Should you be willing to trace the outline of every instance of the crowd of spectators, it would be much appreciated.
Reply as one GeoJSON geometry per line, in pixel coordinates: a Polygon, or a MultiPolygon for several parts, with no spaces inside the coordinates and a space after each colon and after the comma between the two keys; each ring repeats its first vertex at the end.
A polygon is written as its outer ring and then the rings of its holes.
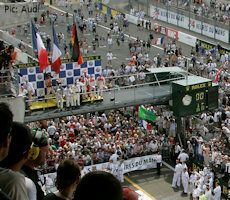
{"type": "MultiPolygon", "coordinates": [[[[215,82],[219,82],[220,88],[219,108],[211,113],[204,113],[197,117],[201,120],[195,126],[194,123],[188,122],[186,143],[183,147],[177,143],[175,144],[174,140],[177,136],[177,129],[176,124],[171,112],[165,111],[159,107],[154,107],[148,104],[146,108],[157,115],[157,121],[151,124],[151,128],[147,129],[141,126],[138,116],[138,107],[132,107],[101,113],[73,116],[27,124],[30,129],[35,130],[40,130],[47,136],[50,147],[47,162],[43,167],[47,173],[50,167],[54,168],[65,159],[75,160],[80,167],[107,162],[112,159],[125,159],[153,154],[158,151],[162,152],[164,158],[171,158],[174,162],[186,150],[190,157],[195,159],[200,163],[213,169],[216,177],[221,178],[228,182],[230,170],[229,163],[230,125],[229,120],[230,116],[229,85],[227,70],[230,57],[228,53],[220,55],[220,48],[218,45],[212,52],[204,49],[197,44],[195,49],[191,49],[191,61],[190,72],[201,76],[210,78],[215,82]],[[206,141],[200,136],[209,137],[206,141]]],[[[102,73],[105,77],[110,78],[114,76],[136,74],[142,74],[144,78],[138,81],[145,82],[145,76],[143,75],[145,68],[151,68],[173,66],[185,67],[185,57],[183,56],[181,47],[178,47],[175,41],[170,41],[163,44],[166,53],[162,56],[157,54],[151,59],[148,54],[153,40],[152,32],[150,33],[149,38],[146,42],[138,38],[134,41],[127,37],[130,54],[130,62],[122,65],[118,71],[111,66],[106,67],[102,73]]],[[[113,82],[110,87],[117,83],[113,82]]]]}
{"type": "MultiPolygon", "coordinates": [[[[83,115],[77,116],[71,116],[64,118],[47,121],[45,125],[37,122],[36,124],[32,123],[27,125],[32,128],[38,127],[49,136],[49,142],[53,150],[50,159],[52,165],[66,158],[74,159],[81,166],[85,166],[108,162],[116,153],[116,157],[122,159],[126,159],[134,157],[148,155],[156,153],[159,150],[165,150],[169,156],[169,151],[170,143],[168,137],[163,132],[156,130],[157,122],[151,130],[144,129],[140,124],[139,120],[136,118],[138,113],[137,108],[131,107],[125,109],[121,109],[117,111],[112,111],[106,114],[105,113],[99,114],[89,115],[85,117],[83,115]]],[[[148,108],[153,112],[156,112],[152,106],[148,108]]]]}
{"type": "Polygon", "coordinates": [[[124,199],[129,200],[137,200],[138,198],[137,194],[133,190],[126,187],[122,188],[121,183],[111,174],[107,172],[99,171],[90,172],[81,179],[81,172],[79,166],[74,160],[68,159],[61,161],[57,169],[56,185],[58,190],[45,196],[44,184],[38,175],[37,167],[43,167],[48,151],[48,139],[43,132],[36,130],[31,133],[31,130],[23,123],[13,121],[13,115],[8,105],[4,103],[0,103],[0,113],[2,129],[0,133],[0,178],[0,196],[1,200],[15,200],[19,199],[32,200],[71,199],[86,200],[94,198],[96,200],[104,200],[109,199],[116,200],[120,200],[124,199]],[[91,192],[87,194],[88,188],[91,188],[91,192]]]}
{"type": "Polygon", "coordinates": [[[177,6],[181,9],[185,9],[185,12],[189,10],[194,13],[195,16],[203,16],[203,18],[205,18],[215,20],[222,23],[227,24],[229,17],[229,12],[230,4],[227,2],[223,2],[215,0],[212,0],[208,2],[200,0],[192,0],[194,1],[186,0],[177,0],[179,1],[173,0],[161,0],[160,2],[170,7],[177,7],[177,6]]]}
{"type": "MultiPolygon", "coordinates": [[[[175,9],[175,13],[177,6],[180,10],[180,12],[187,16],[187,12],[189,11],[194,14],[197,19],[200,17],[200,20],[207,22],[208,19],[210,23],[212,19],[213,20],[215,20],[228,26],[229,12],[230,5],[227,1],[223,2],[216,0],[207,1],[197,0],[192,0],[194,1],[188,0],[158,0],[160,1],[155,1],[153,2],[153,6],[155,6],[165,8],[166,5],[172,11],[174,7],[175,9]]],[[[138,9],[140,7],[141,9],[135,12],[135,9],[133,8],[135,4],[141,4],[140,2],[132,1],[131,0],[130,7],[131,5],[130,14],[134,15],[140,18],[140,19],[144,19],[145,14],[144,7],[148,5],[147,4],[137,5],[138,9]]],[[[154,18],[156,18],[158,13],[156,12],[154,16],[154,18]]]]}

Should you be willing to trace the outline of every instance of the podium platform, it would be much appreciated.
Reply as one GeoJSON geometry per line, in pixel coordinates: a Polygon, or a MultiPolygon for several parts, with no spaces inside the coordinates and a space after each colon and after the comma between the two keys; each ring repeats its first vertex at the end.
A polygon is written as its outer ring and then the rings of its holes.
{"type": "MultiPolygon", "coordinates": [[[[30,110],[32,111],[39,110],[45,110],[49,108],[55,108],[57,107],[56,103],[56,99],[50,99],[46,100],[39,100],[31,102],[30,110]]],[[[99,101],[103,101],[103,98],[100,96],[96,97],[92,97],[94,98],[89,97],[86,99],[82,99],[81,104],[91,103],[99,101]]],[[[65,106],[66,100],[64,100],[64,108],[65,106]]]]}

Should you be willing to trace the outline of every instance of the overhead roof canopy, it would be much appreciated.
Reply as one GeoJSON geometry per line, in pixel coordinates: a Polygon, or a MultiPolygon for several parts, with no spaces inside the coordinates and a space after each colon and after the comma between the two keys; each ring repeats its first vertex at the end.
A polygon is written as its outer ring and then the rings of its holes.
{"type": "Polygon", "coordinates": [[[211,82],[212,80],[205,78],[197,76],[188,76],[188,78],[186,79],[181,80],[173,81],[173,83],[183,86],[185,86],[199,84],[207,82],[211,82]]]}
{"type": "Polygon", "coordinates": [[[179,67],[163,67],[161,68],[147,68],[147,72],[148,71],[151,73],[185,73],[187,72],[179,67]]]}

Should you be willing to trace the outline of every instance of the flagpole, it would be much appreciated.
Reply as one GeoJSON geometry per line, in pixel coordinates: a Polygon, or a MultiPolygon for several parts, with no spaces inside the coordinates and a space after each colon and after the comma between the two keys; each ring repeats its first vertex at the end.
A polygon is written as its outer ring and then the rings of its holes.
{"type": "MultiPolygon", "coordinates": [[[[33,56],[37,58],[35,52],[33,45],[33,37],[31,37],[31,42],[33,49],[33,56]]],[[[32,27],[33,29],[32,25],[33,27],[32,22],[32,17],[30,21],[31,29],[31,35],[33,34],[32,31],[33,33],[32,27]]]]}

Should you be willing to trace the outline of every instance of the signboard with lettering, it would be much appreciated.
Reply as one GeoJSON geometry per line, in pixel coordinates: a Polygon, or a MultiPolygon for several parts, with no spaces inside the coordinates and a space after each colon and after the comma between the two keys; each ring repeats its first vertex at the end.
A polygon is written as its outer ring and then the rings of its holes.
{"type": "MultiPolygon", "coordinates": [[[[30,67],[39,66],[39,62],[31,62],[26,64],[22,64],[14,65],[18,68],[25,68],[30,67]]],[[[101,58],[101,56],[89,56],[87,57],[83,57],[83,61],[86,62],[84,61],[96,60],[100,60],[101,58]]],[[[62,64],[68,63],[72,63],[75,61],[71,59],[62,59],[62,64]]],[[[51,62],[50,63],[51,65],[51,62]]]]}
{"type": "MultiPolygon", "coordinates": [[[[205,49],[210,50],[216,47],[216,44],[205,41],[206,40],[197,39],[197,41],[201,47],[203,47],[205,49]]],[[[225,54],[226,52],[230,53],[230,49],[229,49],[222,47],[220,49],[220,54],[225,54]]]]}
{"type": "Polygon", "coordinates": [[[172,93],[173,107],[172,107],[174,115],[178,117],[183,117],[192,115],[207,111],[213,109],[217,108],[217,104],[216,103],[218,99],[218,89],[215,91],[211,90],[212,84],[211,80],[207,79],[203,79],[202,77],[190,76],[188,81],[184,80],[176,81],[172,83],[172,93]],[[213,95],[215,99],[211,99],[213,98],[209,96],[211,95],[213,95]],[[209,110],[209,103],[212,106],[209,110]],[[213,92],[209,95],[209,90],[211,92],[213,92]]]}
{"type": "Polygon", "coordinates": [[[155,17],[159,20],[167,22],[171,24],[178,25],[178,26],[183,28],[188,29],[190,28],[190,30],[212,38],[214,38],[218,40],[223,41],[227,43],[229,42],[229,31],[226,29],[221,28],[217,27],[214,27],[214,25],[203,23],[201,21],[193,19],[183,15],[179,14],[178,14],[175,12],[170,11],[166,9],[160,8],[154,6],[150,6],[150,15],[151,17],[154,13],[158,15],[155,17]]]}
{"type": "Polygon", "coordinates": [[[165,35],[170,38],[177,40],[178,40],[178,31],[174,30],[175,29],[167,28],[166,26],[166,34],[165,35]]]}

